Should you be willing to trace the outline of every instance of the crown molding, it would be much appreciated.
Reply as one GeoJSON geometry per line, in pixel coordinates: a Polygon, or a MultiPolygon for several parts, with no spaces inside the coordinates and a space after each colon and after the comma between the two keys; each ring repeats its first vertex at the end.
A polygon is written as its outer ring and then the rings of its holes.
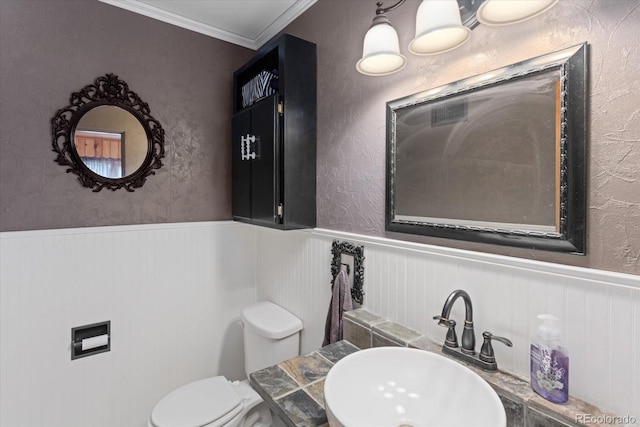
{"type": "Polygon", "coordinates": [[[225,30],[193,20],[135,0],[98,0],[104,3],[114,6],[177,26],[224,41],[238,45],[249,49],[256,50],[266,42],[281,31],[290,23],[314,4],[318,0],[298,0],[254,39],[236,34],[225,30]]]}
{"type": "Polygon", "coordinates": [[[318,1],[316,0],[297,0],[294,4],[281,15],[261,33],[254,39],[254,45],[253,49],[256,50],[284,29],[288,25],[318,1]]]}

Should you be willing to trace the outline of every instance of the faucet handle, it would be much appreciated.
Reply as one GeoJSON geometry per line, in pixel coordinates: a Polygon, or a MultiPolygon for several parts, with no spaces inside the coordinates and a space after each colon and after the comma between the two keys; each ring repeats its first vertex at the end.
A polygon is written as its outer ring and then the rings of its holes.
{"type": "Polygon", "coordinates": [[[458,342],[457,335],[455,330],[456,322],[453,320],[448,320],[447,323],[448,330],[446,335],[445,342],[445,346],[446,346],[450,348],[457,348],[458,346],[458,342]]]}
{"type": "Polygon", "coordinates": [[[444,327],[449,327],[449,323],[448,325],[449,320],[448,319],[443,317],[440,315],[435,315],[434,317],[433,315],[433,320],[438,320],[438,325],[444,327]]]}
{"type": "Polygon", "coordinates": [[[506,338],[492,335],[492,333],[485,331],[483,334],[484,341],[480,352],[479,359],[485,362],[491,363],[495,363],[494,351],[492,346],[491,341],[494,340],[501,342],[509,347],[513,346],[512,342],[506,338]]]}

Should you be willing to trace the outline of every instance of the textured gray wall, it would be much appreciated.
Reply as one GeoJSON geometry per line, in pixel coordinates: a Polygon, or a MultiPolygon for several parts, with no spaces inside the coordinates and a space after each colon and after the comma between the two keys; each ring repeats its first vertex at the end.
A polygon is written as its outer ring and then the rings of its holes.
{"type": "Polygon", "coordinates": [[[92,0],[1,0],[0,9],[0,231],[148,223],[179,222],[230,219],[230,145],[233,72],[255,53],[249,50],[92,0]],[[141,188],[132,193],[104,190],[96,194],[81,186],[75,176],[53,161],[56,155],[51,151],[50,120],[58,109],[68,105],[70,94],[109,72],[115,73],[149,104],[152,115],[160,121],[166,133],[166,165],[141,188]]]}
{"type": "MultiPolygon", "coordinates": [[[[318,223],[320,227],[636,274],[640,274],[640,42],[640,4],[635,0],[563,0],[542,16],[518,25],[494,28],[480,26],[473,31],[472,39],[460,48],[444,54],[420,58],[407,53],[406,45],[411,40],[418,0],[411,0],[388,16],[399,32],[403,52],[410,58],[406,70],[391,76],[375,78],[358,74],[354,67],[361,54],[362,40],[375,11],[375,0],[321,0],[287,28],[288,32],[318,44],[318,223]],[[586,41],[590,43],[590,129],[588,175],[588,213],[587,256],[583,257],[384,232],[384,186],[385,102],[400,97],[586,41]]],[[[123,224],[224,219],[230,217],[229,149],[232,71],[246,61],[253,52],[93,1],[35,1],[1,0],[0,9],[0,231],[123,224]],[[167,132],[167,165],[132,195],[123,191],[94,193],[79,186],[75,178],[52,160],[49,120],[57,109],[67,104],[69,94],[109,71],[118,74],[146,101],[167,132]]]]}
{"type": "Polygon", "coordinates": [[[401,49],[408,58],[407,68],[396,74],[384,77],[367,77],[356,72],[355,65],[361,54],[363,37],[374,15],[376,0],[321,0],[287,28],[288,32],[318,44],[318,111],[318,227],[394,238],[621,272],[640,274],[640,90],[640,3],[636,0],[563,0],[545,14],[521,24],[503,27],[478,26],[473,32],[471,40],[461,47],[448,53],[427,57],[412,56],[406,47],[413,36],[418,0],[410,0],[397,10],[387,13],[399,34],[401,49]],[[588,143],[588,216],[587,253],[586,257],[384,232],[385,103],[384,102],[587,41],[590,45],[590,139],[588,143]]]}

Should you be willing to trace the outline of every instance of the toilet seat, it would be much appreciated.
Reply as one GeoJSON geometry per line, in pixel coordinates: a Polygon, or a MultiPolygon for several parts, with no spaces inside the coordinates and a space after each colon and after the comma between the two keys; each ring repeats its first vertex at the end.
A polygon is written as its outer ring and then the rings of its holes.
{"type": "Polygon", "coordinates": [[[219,376],[197,381],[183,386],[170,393],[157,403],[152,412],[150,420],[151,425],[155,427],[215,427],[223,425],[242,412],[244,406],[241,398],[225,377],[219,376]]]}

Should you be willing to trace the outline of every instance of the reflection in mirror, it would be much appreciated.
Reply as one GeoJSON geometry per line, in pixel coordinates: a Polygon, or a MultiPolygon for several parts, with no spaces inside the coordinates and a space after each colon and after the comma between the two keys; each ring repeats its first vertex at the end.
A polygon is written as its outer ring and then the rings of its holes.
{"type": "Polygon", "coordinates": [[[363,287],[364,283],[364,246],[355,244],[348,242],[341,242],[335,239],[332,244],[332,256],[331,271],[332,279],[331,284],[333,284],[340,271],[343,270],[347,271],[351,288],[351,293],[354,304],[354,308],[358,308],[357,304],[362,304],[364,293],[363,287]]]}
{"type": "Polygon", "coordinates": [[[106,188],[114,191],[121,188],[131,191],[142,186],[148,177],[163,165],[161,160],[164,156],[164,131],[161,125],[150,113],[149,107],[136,93],[129,90],[128,84],[113,74],[106,74],[77,92],[71,94],[69,105],[57,111],[52,120],[53,151],[57,153],[56,162],[67,167],[67,172],[76,174],[80,183],[96,192],[106,188]]]}
{"type": "Polygon", "coordinates": [[[580,45],[397,100],[387,103],[387,230],[582,254],[584,250],[585,181],[584,166],[586,130],[585,119],[586,85],[586,45],[580,45]]]}
{"type": "Polygon", "coordinates": [[[146,133],[140,122],[129,112],[119,107],[113,106],[99,106],[88,111],[79,121],[74,134],[74,144],[80,158],[87,167],[97,174],[107,178],[122,178],[132,174],[142,165],[147,154],[148,143],[146,133]]]}
{"type": "Polygon", "coordinates": [[[97,174],[107,178],[117,179],[125,176],[124,165],[124,157],[125,153],[124,146],[124,133],[116,133],[76,130],[74,141],[75,147],[82,162],[91,170],[97,174]]]}
{"type": "Polygon", "coordinates": [[[559,232],[556,210],[559,187],[556,177],[556,154],[559,148],[559,97],[560,73],[556,70],[518,79],[507,85],[497,85],[481,91],[466,93],[396,111],[396,133],[395,218],[400,220],[432,222],[491,227],[507,226],[522,230],[559,232]]]}

